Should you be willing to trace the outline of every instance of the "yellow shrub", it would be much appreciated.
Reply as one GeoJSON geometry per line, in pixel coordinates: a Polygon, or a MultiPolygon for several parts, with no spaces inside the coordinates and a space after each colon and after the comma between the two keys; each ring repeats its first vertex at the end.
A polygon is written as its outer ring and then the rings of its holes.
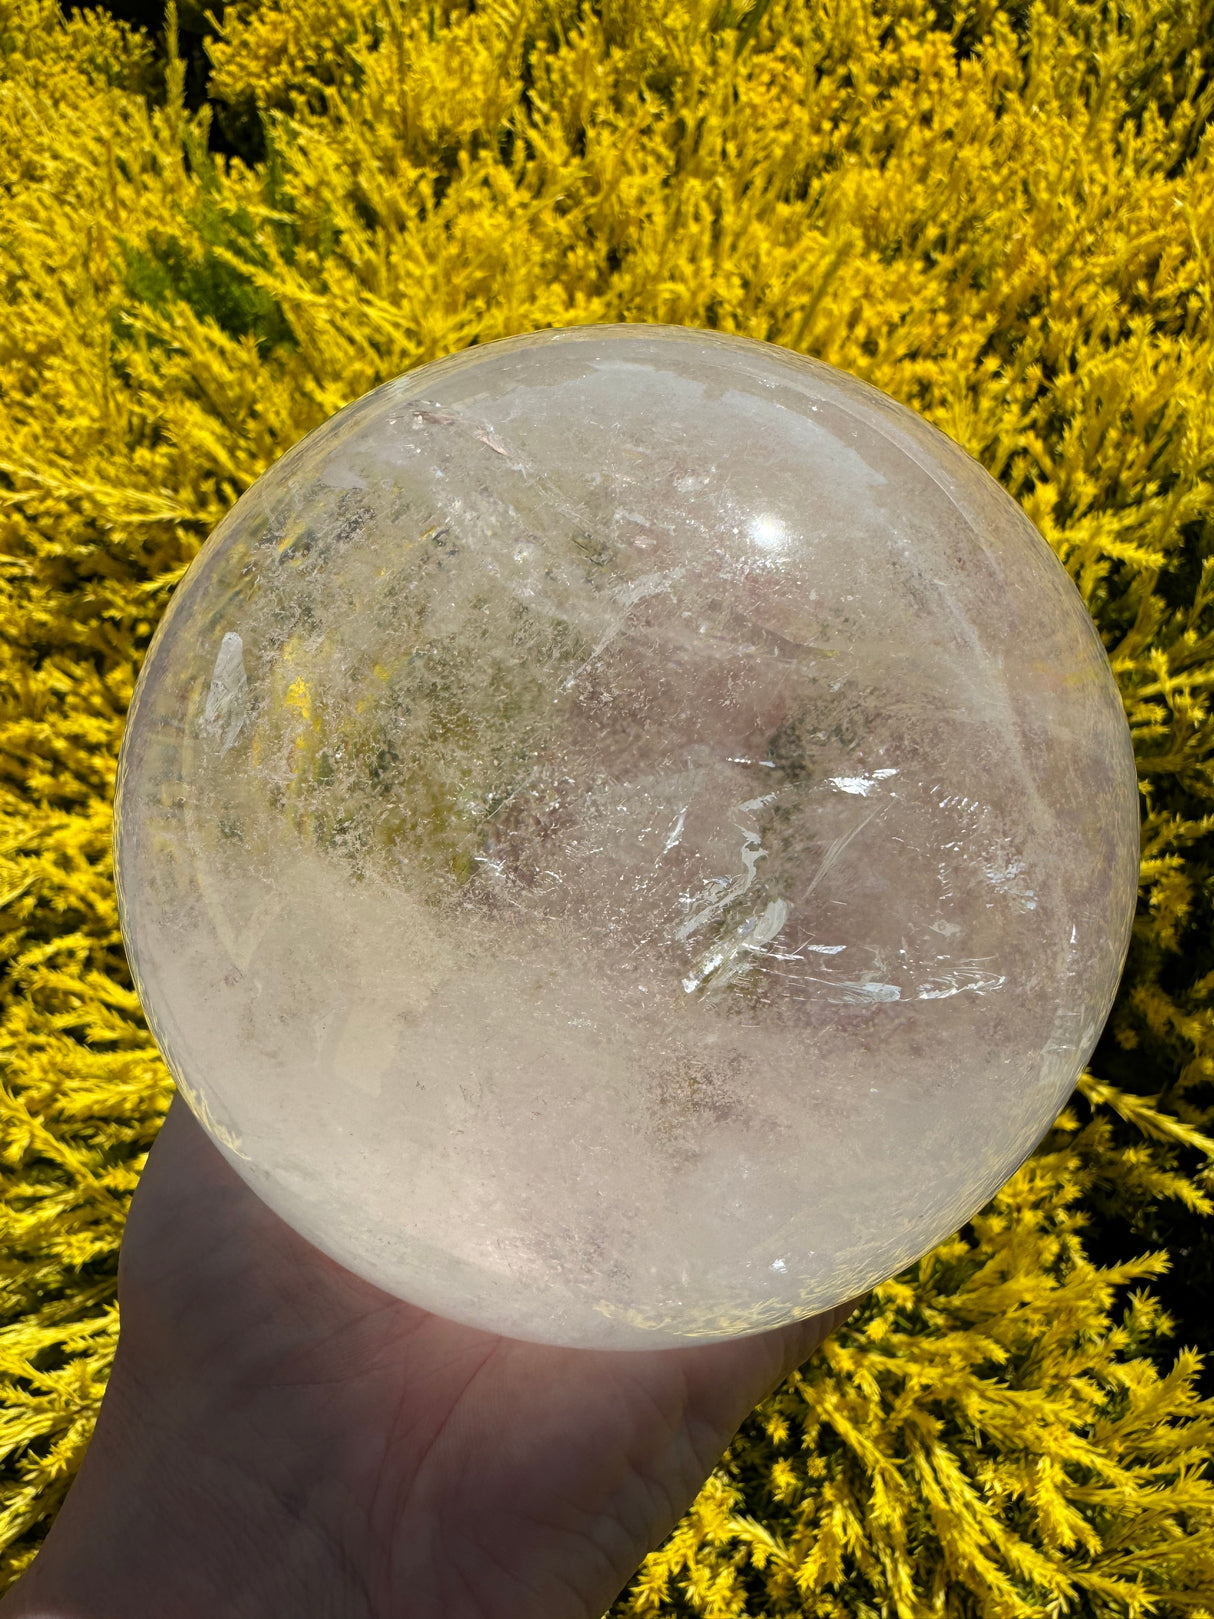
{"type": "MultiPolygon", "coordinates": [[[[8,964],[0,1004],[0,1467],[0,1567],[6,1580],[28,1563],[85,1449],[116,1341],[115,1260],[128,1198],[172,1090],[131,993],[116,926],[107,838],[116,749],[139,661],[173,584],[237,494],[304,432],[390,375],[470,343],[536,327],[617,319],[717,326],[815,353],[914,405],[971,451],[1019,498],[1068,568],[1102,630],[1135,733],[1145,808],[1141,904],[1129,967],[1106,1040],[1050,1139],[969,1229],[875,1295],[863,1315],[751,1417],[687,1516],[615,1605],[617,1615],[1197,1615],[1214,1605],[1214,1407],[1196,1398],[1197,1356],[1183,1349],[1165,1371],[1167,1316],[1142,1285],[1168,1286],[1162,1252],[1097,1267],[1084,1249],[1118,1231],[1198,1230],[1212,1203],[1214,729],[1214,507],[1214,9],[1209,0],[756,0],[276,0],[229,5],[210,95],[260,114],[266,156],[252,165],[208,153],[208,108],[189,116],[175,56],[160,96],[147,42],[96,12],[66,23],[49,0],[0,0],[0,941],[8,964]]],[[[1208,1240],[1195,1235],[1189,1273],[1211,1276],[1208,1240]]]]}

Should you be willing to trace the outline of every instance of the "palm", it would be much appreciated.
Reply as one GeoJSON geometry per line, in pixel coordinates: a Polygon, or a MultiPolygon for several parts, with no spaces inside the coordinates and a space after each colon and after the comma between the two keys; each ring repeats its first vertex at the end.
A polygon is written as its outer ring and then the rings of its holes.
{"type": "Polygon", "coordinates": [[[599,1352],[538,1346],[479,1332],[394,1299],[320,1254],[250,1193],[178,1100],[151,1155],[130,1212],[119,1275],[123,1334],[117,1369],[158,1398],[166,1367],[175,1401],[197,1405],[223,1467],[266,1492],[302,1534],[320,1536],[353,1593],[334,1614],[598,1619],[651,1548],[673,1527],[748,1411],[815,1347],[833,1322],[822,1318],[746,1339],[685,1350],[599,1352]]]}

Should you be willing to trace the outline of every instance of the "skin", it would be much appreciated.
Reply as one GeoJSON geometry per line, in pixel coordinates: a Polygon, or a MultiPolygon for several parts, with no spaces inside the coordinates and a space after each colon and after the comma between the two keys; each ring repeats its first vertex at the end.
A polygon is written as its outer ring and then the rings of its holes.
{"type": "Polygon", "coordinates": [[[133,1198],[119,1265],[122,1338],[87,1458],[35,1562],[0,1605],[0,1619],[523,1619],[599,1619],[642,1562],[676,1524],[748,1413],[852,1311],[854,1304],[774,1332],[685,1350],[599,1352],[532,1345],[457,1325],[385,1294],[313,1249],[248,1190],[178,1099],[173,1105],[133,1198]]]}

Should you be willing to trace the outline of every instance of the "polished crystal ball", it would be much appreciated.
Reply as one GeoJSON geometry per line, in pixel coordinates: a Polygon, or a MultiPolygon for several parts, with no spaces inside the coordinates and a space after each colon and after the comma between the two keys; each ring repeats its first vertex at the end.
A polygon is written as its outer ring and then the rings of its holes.
{"type": "Polygon", "coordinates": [[[1020,1165],[1062,1108],[1109,1012],[1128,944],[1138,865],[1137,797],[1129,731],[1102,643],[1068,574],[1009,496],[946,436],[882,393],[831,367],[756,341],[675,327],[599,326],[547,331],[471,349],[393,380],[335,415],[286,454],[234,505],[181,583],[140,678],[122,753],[115,834],[123,930],[143,1007],[182,1094],[237,1171],[274,1210],[327,1255],[397,1296],[483,1330],[574,1347],[656,1348],[752,1333],[837,1305],[915,1261],[966,1221],[1020,1165]]]}

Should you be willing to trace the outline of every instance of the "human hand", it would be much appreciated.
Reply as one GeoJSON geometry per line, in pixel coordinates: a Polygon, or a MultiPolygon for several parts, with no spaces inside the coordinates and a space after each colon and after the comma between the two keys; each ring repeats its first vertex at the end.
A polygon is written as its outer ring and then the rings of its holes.
{"type": "Polygon", "coordinates": [[[121,1338],[112,1376],[85,1462],[34,1565],[0,1606],[0,1619],[523,1619],[599,1619],[648,1554],[676,1524],[745,1417],[854,1307],[767,1333],[688,1349],[601,1352],[537,1346],[455,1324],[388,1295],[320,1253],[263,1204],[235,1173],[179,1099],[174,1101],[132,1201],[120,1261],[121,1338]]]}

